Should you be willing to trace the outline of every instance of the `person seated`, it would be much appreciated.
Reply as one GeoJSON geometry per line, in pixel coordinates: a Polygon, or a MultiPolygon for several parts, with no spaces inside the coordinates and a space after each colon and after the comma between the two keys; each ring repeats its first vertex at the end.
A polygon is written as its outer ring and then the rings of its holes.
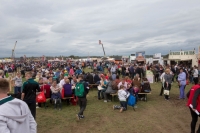
{"type": "Polygon", "coordinates": [[[66,79],[67,79],[69,78],[65,76],[60,82],[59,84],[60,88],[63,88],[63,86],[65,83],[66,79]]]}
{"type": "Polygon", "coordinates": [[[48,80],[44,80],[44,83],[40,88],[41,91],[45,91],[44,92],[46,98],[51,98],[51,94],[50,85],[48,84],[48,80]]]}
{"type": "MultiPolygon", "coordinates": [[[[43,83],[45,83],[41,86],[40,87],[41,93],[43,90],[46,98],[46,99],[49,98],[51,98],[51,94],[50,85],[49,85],[47,80],[44,80],[43,83]]],[[[39,104],[38,102],[38,106],[41,107],[42,107],[40,102],[39,104]]],[[[45,106],[45,103],[44,104],[45,106]]]]}
{"type": "Polygon", "coordinates": [[[133,83],[132,82],[132,80],[128,77],[130,76],[126,76],[125,79],[125,81],[129,84],[133,83]]]}
{"type": "Polygon", "coordinates": [[[127,89],[129,89],[128,83],[125,81],[125,78],[122,78],[121,82],[118,84],[118,89],[120,89],[120,86],[123,85],[127,91],[127,89]]]}
{"type": "Polygon", "coordinates": [[[100,84],[100,80],[101,80],[98,74],[96,73],[95,72],[94,79],[94,83],[96,84],[100,84]]]}
{"type": "Polygon", "coordinates": [[[147,93],[151,92],[151,89],[150,84],[147,78],[143,78],[142,87],[141,92],[143,93],[147,93]]]}
{"type": "Polygon", "coordinates": [[[71,97],[72,95],[72,85],[70,84],[70,80],[69,79],[65,79],[65,84],[63,85],[64,93],[64,97],[71,97]]]}
{"type": "Polygon", "coordinates": [[[69,75],[67,70],[65,70],[64,73],[64,77],[68,77],[69,75]]]}
{"type": "Polygon", "coordinates": [[[43,85],[43,78],[41,78],[43,77],[39,78],[38,83],[40,87],[43,85]]]}
{"type": "Polygon", "coordinates": [[[110,75],[108,72],[106,75],[105,73],[105,79],[108,80],[110,75]]]}
{"type": "MultiPolygon", "coordinates": [[[[67,79],[66,78],[65,83],[63,86],[64,92],[64,97],[72,97],[72,92],[73,94],[72,89],[72,84],[71,86],[70,81],[71,80],[67,79]]],[[[68,98],[67,101],[68,106],[70,103],[68,98]]]]}
{"type": "Polygon", "coordinates": [[[104,97],[103,93],[106,91],[107,87],[107,80],[106,80],[104,75],[101,75],[100,87],[101,89],[98,88],[98,98],[99,100],[104,99],[104,97]],[[100,97],[100,95],[101,95],[101,96],[100,97]]]}
{"type": "Polygon", "coordinates": [[[133,94],[136,98],[136,102],[138,99],[138,97],[139,89],[137,85],[136,84],[133,88],[133,94]]]}
{"type": "Polygon", "coordinates": [[[113,82],[112,76],[110,76],[108,81],[107,84],[107,88],[105,92],[103,93],[104,95],[104,102],[106,102],[111,101],[111,97],[112,98],[110,94],[115,94],[118,90],[117,84],[114,80],[113,82]]]}
{"type": "Polygon", "coordinates": [[[133,79],[132,86],[137,86],[139,88],[139,92],[141,92],[141,84],[137,77],[136,77],[133,79]]]}
{"type": "Polygon", "coordinates": [[[76,85],[77,81],[77,80],[76,76],[73,76],[71,81],[72,89],[74,89],[76,85]]]}
{"type": "Polygon", "coordinates": [[[137,78],[139,82],[141,79],[139,74],[136,74],[134,78],[137,78]]]}
{"type": "Polygon", "coordinates": [[[60,91],[61,89],[59,85],[58,85],[56,80],[54,80],[51,87],[50,88],[52,93],[51,98],[53,100],[54,104],[55,104],[54,109],[58,109],[57,108],[59,105],[59,110],[61,110],[61,95],[60,91]]]}
{"type": "MultiPolygon", "coordinates": [[[[134,96],[135,96],[136,99],[136,105],[138,100],[139,98],[139,94],[138,96],[139,90],[139,89],[137,85],[134,86],[129,89],[130,94],[134,96]]],[[[137,104],[136,106],[135,104],[134,108],[137,108],[137,104]]]]}
{"type": "Polygon", "coordinates": [[[88,73],[86,77],[86,81],[90,83],[88,84],[93,84],[94,83],[93,76],[92,77],[91,73],[88,73]]]}
{"type": "Polygon", "coordinates": [[[120,81],[119,75],[117,75],[115,81],[117,85],[121,82],[120,81]]]}

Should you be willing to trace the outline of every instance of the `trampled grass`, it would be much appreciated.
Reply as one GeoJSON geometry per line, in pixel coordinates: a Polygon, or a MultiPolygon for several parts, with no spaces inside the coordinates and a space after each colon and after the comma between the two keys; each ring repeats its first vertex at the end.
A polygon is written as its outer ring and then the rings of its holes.
{"type": "MultiPolygon", "coordinates": [[[[119,104],[117,99],[112,102],[104,103],[103,100],[97,100],[97,90],[95,89],[91,90],[88,95],[88,104],[86,109],[84,113],[85,118],[77,122],[76,115],[79,110],[79,106],[66,105],[66,103],[62,103],[63,105],[62,111],[54,110],[52,104],[48,103],[49,107],[47,109],[41,108],[37,109],[37,113],[38,133],[70,133],[74,132],[87,133],[101,133],[105,132],[114,133],[173,133],[188,133],[190,130],[190,123],[191,119],[189,110],[186,106],[187,100],[176,100],[179,94],[179,90],[177,84],[173,84],[172,89],[170,93],[170,97],[171,97],[169,101],[165,101],[163,96],[159,96],[160,89],[161,87],[161,83],[155,83],[151,84],[152,94],[148,96],[148,102],[140,101],[138,102],[136,111],[133,110],[132,107],[128,107],[128,110],[122,113],[119,113],[119,110],[113,110],[111,105],[119,104]]],[[[186,93],[192,85],[186,87],[186,93]]]]}

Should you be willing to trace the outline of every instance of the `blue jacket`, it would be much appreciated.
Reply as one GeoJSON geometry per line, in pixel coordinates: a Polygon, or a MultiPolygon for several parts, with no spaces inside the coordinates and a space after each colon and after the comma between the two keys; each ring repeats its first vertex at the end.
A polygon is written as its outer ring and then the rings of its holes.
{"type": "Polygon", "coordinates": [[[186,85],[186,76],[185,72],[183,72],[178,75],[178,80],[180,83],[180,85],[186,85]]]}
{"type": "Polygon", "coordinates": [[[80,74],[82,73],[82,70],[80,69],[78,69],[74,72],[79,75],[80,74]]]}

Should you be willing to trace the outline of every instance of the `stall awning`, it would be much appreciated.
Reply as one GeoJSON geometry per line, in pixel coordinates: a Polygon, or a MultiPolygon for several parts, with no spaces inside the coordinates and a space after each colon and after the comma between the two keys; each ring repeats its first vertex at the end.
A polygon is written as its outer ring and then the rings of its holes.
{"type": "Polygon", "coordinates": [[[181,59],[181,61],[191,61],[193,59],[181,59]]]}

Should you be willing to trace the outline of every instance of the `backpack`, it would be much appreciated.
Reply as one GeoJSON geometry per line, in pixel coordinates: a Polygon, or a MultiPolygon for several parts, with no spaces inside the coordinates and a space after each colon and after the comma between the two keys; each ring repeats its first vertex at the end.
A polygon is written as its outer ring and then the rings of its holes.
{"type": "Polygon", "coordinates": [[[141,92],[143,92],[147,93],[151,92],[151,88],[149,82],[144,82],[142,86],[141,92]]]}
{"type": "Polygon", "coordinates": [[[132,106],[134,106],[136,103],[136,97],[132,95],[130,95],[128,99],[127,105],[132,106]]]}
{"type": "Polygon", "coordinates": [[[10,74],[12,71],[12,70],[9,66],[8,71],[10,74]]]}
{"type": "Polygon", "coordinates": [[[75,95],[79,97],[83,97],[85,93],[84,84],[84,82],[80,82],[76,84],[75,91],[75,95]]]}
{"type": "Polygon", "coordinates": [[[113,90],[118,90],[118,87],[116,81],[112,81],[112,85],[111,85],[113,90]]]}

